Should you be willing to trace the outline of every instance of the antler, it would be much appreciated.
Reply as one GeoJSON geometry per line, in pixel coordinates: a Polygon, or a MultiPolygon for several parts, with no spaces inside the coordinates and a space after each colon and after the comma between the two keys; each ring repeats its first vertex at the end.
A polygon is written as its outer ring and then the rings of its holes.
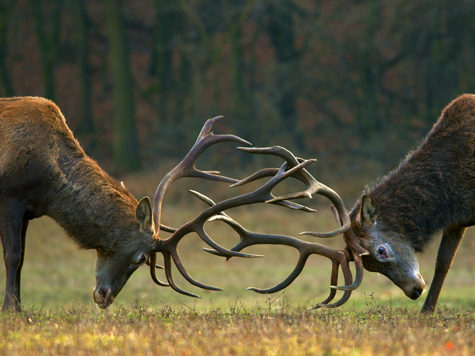
{"type": "Polygon", "coordinates": [[[256,154],[269,154],[283,158],[286,162],[279,168],[269,168],[261,170],[240,181],[219,175],[219,172],[203,172],[194,167],[195,162],[205,149],[216,143],[230,141],[250,145],[250,143],[234,135],[214,135],[210,131],[214,123],[222,117],[217,117],[206,122],[194,146],[181,162],[165,176],[157,188],[154,199],[153,216],[155,241],[149,263],[153,281],[162,286],[170,286],[178,292],[189,296],[198,297],[197,295],[187,292],[178,287],[173,280],[171,272],[171,261],[173,261],[178,270],[189,283],[204,289],[217,290],[221,289],[203,284],[193,279],[188,273],[182,263],[177,250],[177,245],[182,238],[193,231],[214,250],[206,249],[204,250],[227,258],[236,257],[262,257],[258,255],[246,254],[239,252],[245,247],[256,244],[278,244],[292,246],[300,252],[300,258],[293,272],[285,281],[269,289],[249,288],[260,293],[271,293],[282,289],[291,284],[303,269],[307,259],[312,253],[329,257],[333,262],[331,283],[333,288],[328,298],[316,306],[335,307],[347,301],[353,289],[358,287],[362,278],[362,266],[361,255],[367,253],[358,243],[356,238],[352,232],[350,219],[342,201],[336,192],[316,180],[305,168],[316,160],[297,158],[289,151],[282,147],[254,148],[237,147],[241,150],[256,154]],[[343,250],[335,250],[319,244],[303,241],[289,236],[258,234],[246,230],[223,212],[229,209],[240,206],[259,203],[269,203],[313,213],[311,208],[292,202],[287,199],[311,198],[313,194],[320,194],[326,197],[334,204],[341,226],[334,231],[323,233],[305,233],[321,237],[333,237],[343,232],[350,252],[343,250]],[[216,203],[202,194],[191,191],[210,206],[193,219],[176,229],[165,228],[161,223],[161,207],[166,190],[172,182],[183,177],[196,177],[234,183],[232,186],[239,186],[264,177],[271,177],[265,184],[250,193],[244,194],[216,203]],[[241,240],[236,246],[229,250],[216,243],[206,232],[204,228],[205,221],[218,219],[227,223],[241,236],[241,240]],[[272,191],[277,185],[288,177],[299,179],[307,185],[307,189],[301,192],[279,197],[273,196],[272,191]],[[157,252],[163,253],[166,276],[169,284],[159,281],[156,276],[156,266],[157,252]],[[357,277],[353,283],[349,262],[353,256],[356,261],[357,277]],[[345,281],[345,286],[337,288],[338,272],[341,264],[345,281]],[[329,304],[336,293],[335,289],[345,290],[343,297],[337,303],[329,304]],[[158,236],[162,228],[173,233],[168,239],[163,240],[158,236]]]}
{"type": "MultiPolygon", "coordinates": [[[[280,235],[263,234],[249,231],[228,216],[215,216],[212,220],[220,220],[226,223],[234,229],[240,237],[240,242],[230,250],[235,251],[240,251],[246,247],[253,245],[267,244],[278,245],[285,245],[293,247],[299,251],[299,258],[296,266],[292,272],[285,280],[271,288],[261,289],[253,287],[249,287],[248,289],[262,294],[273,293],[277,292],[287,287],[299,276],[303,269],[307,260],[310,255],[315,254],[326,256],[332,260],[332,274],[331,281],[332,285],[336,285],[338,278],[338,269],[341,264],[346,285],[352,285],[352,278],[351,271],[349,267],[349,254],[344,250],[336,250],[320,244],[304,241],[290,236],[280,235]]],[[[331,289],[330,296],[323,302],[311,309],[322,307],[333,308],[344,304],[349,298],[351,294],[351,290],[347,290],[338,302],[331,304],[328,303],[333,300],[336,293],[336,289],[331,289]]],[[[204,250],[216,255],[224,256],[218,252],[208,249],[204,250]]]]}
{"type": "MultiPolygon", "coordinates": [[[[225,222],[233,228],[241,238],[238,244],[231,249],[231,251],[240,251],[248,246],[260,244],[271,244],[286,245],[296,248],[300,255],[296,266],[292,273],[282,282],[273,287],[267,289],[247,288],[259,293],[274,293],[287,287],[296,279],[303,269],[309,256],[315,254],[325,256],[332,260],[331,290],[329,297],[311,309],[316,309],[320,307],[333,308],[342,305],[349,299],[351,292],[359,286],[363,277],[363,266],[361,256],[369,253],[360,246],[353,232],[349,215],[342,200],[336,192],[319,182],[304,168],[302,163],[315,160],[306,161],[295,157],[291,152],[284,148],[276,146],[265,148],[238,148],[251,153],[269,154],[278,156],[286,160],[285,165],[292,167],[301,167],[290,175],[302,181],[307,185],[307,189],[301,192],[274,198],[267,201],[267,203],[278,204],[294,208],[295,203],[286,201],[285,199],[311,198],[313,194],[320,194],[326,197],[334,204],[332,208],[336,218],[341,227],[331,232],[323,233],[301,233],[325,238],[334,236],[343,233],[348,250],[336,250],[320,244],[300,240],[293,237],[281,235],[262,234],[248,231],[228,216],[215,216],[211,220],[220,220],[225,222]],[[344,275],[345,286],[336,286],[338,279],[338,273],[340,264],[344,275]],[[356,277],[353,282],[349,262],[353,257],[356,267],[356,277]],[[338,302],[330,304],[336,294],[336,289],[345,291],[342,297],[338,302]]],[[[235,184],[232,186],[239,186],[263,177],[278,175],[282,168],[276,173],[276,169],[266,168],[235,184]]],[[[220,256],[225,256],[217,251],[206,249],[206,251],[220,256]]],[[[300,206],[300,210],[311,211],[306,207],[300,206]]]]}
{"type": "Polygon", "coordinates": [[[174,282],[171,273],[171,260],[173,259],[177,268],[184,277],[192,284],[204,289],[217,290],[221,289],[205,285],[194,280],[188,273],[181,262],[177,249],[178,242],[186,235],[194,231],[209,245],[221,252],[242,257],[256,257],[251,255],[230,252],[213,241],[207,234],[204,229],[201,219],[197,219],[184,225],[179,229],[172,229],[165,227],[161,224],[161,208],[166,190],[171,183],[179,178],[188,177],[200,177],[206,179],[233,183],[238,180],[219,175],[219,172],[213,171],[202,171],[195,168],[194,165],[199,156],[209,147],[220,142],[230,141],[248,145],[250,145],[250,143],[234,135],[214,135],[211,131],[212,126],[223,117],[219,116],[207,121],[203,127],[193,147],[179,164],[163,178],[156,190],[153,202],[153,209],[152,214],[154,226],[154,237],[155,241],[149,263],[151,275],[154,282],[161,286],[170,286],[178,292],[189,296],[198,297],[197,295],[181,290],[174,282]],[[169,284],[159,281],[156,275],[156,268],[161,266],[156,266],[157,256],[157,252],[162,252],[164,259],[166,276],[169,284]],[[173,233],[171,237],[165,240],[161,240],[159,236],[160,230],[165,230],[173,233]]]}

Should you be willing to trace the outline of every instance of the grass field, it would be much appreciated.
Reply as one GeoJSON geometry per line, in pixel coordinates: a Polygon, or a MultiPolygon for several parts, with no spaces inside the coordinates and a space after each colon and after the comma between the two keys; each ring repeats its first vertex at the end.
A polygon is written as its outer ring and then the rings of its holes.
{"type": "MultiPolygon", "coordinates": [[[[250,248],[249,252],[264,254],[265,258],[224,260],[201,251],[205,245],[194,235],[180,243],[180,254],[191,275],[202,282],[223,288],[224,292],[207,292],[190,286],[175,272],[176,280],[181,287],[200,295],[203,299],[192,299],[155,285],[150,278],[148,269],[144,266],[133,275],[111,307],[105,311],[96,308],[92,300],[95,252],[80,250],[66,237],[59,226],[48,217],[31,221],[27,238],[26,260],[22,276],[22,301],[26,312],[19,315],[0,315],[0,355],[43,355],[70,354],[87,355],[99,354],[136,355],[354,355],[475,355],[475,260],[473,256],[475,249],[474,231],[469,230],[443,288],[436,315],[424,317],[418,314],[426,295],[416,301],[411,301],[385,277],[366,272],[362,285],[353,294],[349,302],[337,310],[305,311],[309,307],[326,298],[329,288],[331,264],[327,259],[317,256],[311,258],[301,276],[282,293],[266,296],[247,291],[246,286],[269,287],[281,281],[292,271],[298,254],[289,247],[262,246],[250,248]]],[[[298,232],[311,230],[326,231],[336,227],[326,201],[317,199],[315,203],[319,210],[315,215],[289,211],[276,207],[260,206],[231,212],[232,217],[252,230],[297,236],[298,232]]],[[[176,203],[167,206],[163,222],[176,227],[203,206],[171,190],[170,195],[176,203]]],[[[419,259],[422,275],[430,287],[439,236],[419,259]]],[[[219,222],[206,224],[211,235],[223,245],[230,247],[237,241],[235,234],[219,222]]],[[[132,181],[131,189],[139,196],[154,190],[139,180],[132,181]]],[[[339,237],[325,243],[336,247],[343,247],[339,237]]],[[[0,276],[0,294],[4,294],[4,272],[0,276]]]]}
{"type": "Polygon", "coordinates": [[[70,307],[57,311],[31,310],[19,316],[11,315],[0,315],[0,354],[5,355],[212,355],[417,355],[473,355],[475,351],[475,316],[473,312],[441,308],[435,315],[421,317],[414,309],[381,307],[370,304],[350,311],[333,310],[310,313],[300,308],[255,307],[248,309],[236,304],[228,308],[202,312],[183,307],[144,308],[140,306],[120,307],[105,312],[81,306],[70,307]]]}

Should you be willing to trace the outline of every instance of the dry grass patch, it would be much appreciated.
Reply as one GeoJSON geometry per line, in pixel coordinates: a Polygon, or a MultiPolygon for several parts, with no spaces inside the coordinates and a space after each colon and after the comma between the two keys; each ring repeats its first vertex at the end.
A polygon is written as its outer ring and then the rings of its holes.
{"type": "Polygon", "coordinates": [[[367,308],[345,312],[337,310],[322,310],[315,312],[308,312],[301,308],[283,308],[264,307],[244,308],[237,303],[226,310],[217,309],[202,313],[188,308],[174,308],[167,306],[159,309],[137,306],[130,308],[120,308],[112,312],[103,312],[82,307],[71,307],[57,312],[31,309],[19,315],[0,315],[0,355],[94,355],[98,354],[121,355],[340,355],[473,355],[475,351],[475,313],[462,310],[450,309],[439,310],[435,315],[422,316],[413,309],[391,308],[368,304],[367,308]]]}
{"type": "MultiPolygon", "coordinates": [[[[191,286],[174,272],[178,285],[204,297],[200,301],[179,295],[168,288],[160,288],[151,281],[147,268],[140,268],[130,279],[112,306],[104,312],[93,306],[91,295],[94,284],[95,251],[81,251],[65,236],[60,227],[49,218],[42,218],[31,222],[27,238],[26,259],[22,276],[22,298],[26,311],[18,315],[0,314],[0,355],[223,355],[475,355],[475,296],[474,292],[475,266],[473,255],[475,248],[474,229],[469,229],[442,290],[436,315],[423,316],[418,313],[425,296],[413,302],[385,277],[367,271],[362,284],[353,294],[349,302],[338,310],[322,310],[307,312],[307,308],[324,299],[328,295],[331,264],[327,259],[315,256],[309,259],[306,269],[284,293],[268,297],[245,290],[247,286],[269,287],[283,280],[292,270],[297,260],[296,252],[289,247],[260,246],[245,251],[264,254],[266,258],[249,260],[234,258],[229,261],[204,253],[202,249],[205,245],[195,236],[185,238],[179,246],[182,259],[192,276],[205,283],[222,287],[224,292],[203,291],[191,286]]],[[[326,201],[315,199],[318,211],[315,215],[289,211],[276,207],[262,206],[231,211],[231,216],[252,230],[297,236],[298,232],[307,230],[328,231],[336,226],[326,201]]],[[[175,203],[167,206],[164,223],[177,227],[204,207],[186,195],[176,192],[175,203]]],[[[216,222],[207,224],[210,233],[223,246],[231,247],[239,239],[227,226],[216,222]]],[[[432,276],[438,244],[436,240],[420,259],[421,271],[429,287],[432,276]]],[[[341,237],[323,242],[337,248],[342,247],[341,237]]],[[[4,293],[4,271],[0,276],[0,295],[4,293]]]]}

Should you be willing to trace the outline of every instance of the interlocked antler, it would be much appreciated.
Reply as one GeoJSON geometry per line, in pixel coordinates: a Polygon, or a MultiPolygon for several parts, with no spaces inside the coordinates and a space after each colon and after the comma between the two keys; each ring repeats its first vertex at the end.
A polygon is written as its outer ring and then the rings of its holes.
{"type": "Polygon", "coordinates": [[[334,297],[335,289],[331,292],[329,298],[322,303],[327,307],[341,305],[348,299],[352,290],[359,286],[362,276],[362,266],[360,255],[367,252],[359,246],[355,236],[351,234],[351,226],[348,214],[340,197],[332,190],[314,179],[304,168],[316,160],[304,160],[295,158],[289,151],[281,147],[259,148],[238,148],[249,153],[270,154],[284,158],[285,162],[279,169],[275,168],[264,169],[241,181],[221,176],[216,172],[205,172],[195,169],[194,163],[204,150],[215,143],[227,141],[250,144],[246,141],[233,135],[213,135],[210,131],[214,123],[222,117],[217,117],[206,122],[194,146],[186,156],[160,183],[154,196],[153,218],[155,229],[154,251],[149,260],[152,278],[158,284],[164,286],[170,285],[176,292],[195,297],[199,297],[181,289],[174,283],[171,273],[172,258],[178,270],[189,283],[204,289],[217,290],[221,289],[197,282],[189,275],[182,263],[177,251],[177,245],[182,238],[193,231],[214,250],[206,250],[227,258],[235,257],[262,257],[257,255],[244,254],[239,251],[245,247],[255,244],[281,244],[293,246],[299,250],[301,256],[293,273],[282,283],[272,288],[263,290],[252,288],[252,290],[263,293],[275,292],[288,286],[301,272],[309,255],[315,253],[328,257],[333,260],[332,287],[345,290],[343,298],[338,303],[328,304],[334,297]],[[247,232],[223,212],[229,209],[240,206],[259,203],[270,203],[309,212],[314,210],[307,207],[288,200],[313,196],[311,194],[321,194],[330,199],[338,212],[342,226],[334,231],[326,233],[310,233],[320,237],[331,237],[343,233],[357,263],[357,277],[353,283],[349,264],[350,256],[345,250],[337,251],[324,246],[299,240],[295,238],[273,235],[258,234],[247,232]],[[198,197],[208,203],[209,207],[192,220],[184,224],[178,229],[167,229],[174,233],[166,240],[159,239],[159,229],[165,229],[161,223],[161,206],[166,189],[173,181],[183,177],[197,177],[235,183],[234,186],[239,186],[263,177],[271,177],[266,183],[254,191],[216,203],[203,195],[193,192],[198,197]],[[204,223],[211,218],[221,219],[231,225],[241,236],[241,242],[230,250],[219,245],[205,232],[204,223]],[[308,186],[306,191],[276,198],[271,191],[288,176],[301,180],[308,186]],[[156,252],[162,253],[164,257],[166,276],[169,284],[159,281],[156,276],[156,252]],[[345,279],[345,287],[336,287],[338,270],[341,264],[345,279]]]}
{"type": "Polygon", "coordinates": [[[238,253],[234,253],[225,249],[212,240],[204,230],[202,219],[197,219],[184,225],[179,229],[173,229],[165,227],[161,224],[161,208],[166,190],[171,183],[179,178],[188,177],[197,177],[212,180],[234,183],[235,179],[230,178],[219,175],[219,172],[211,171],[201,171],[195,168],[194,165],[199,156],[209,147],[217,143],[228,141],[249,145],[250,143],[234,135],[214,135],[211,131],[212,126],[223,117],[219,116],[207,121],[203,127],[193,147],[181,162],[171,171],[164,177],[158,186],[154,197],[152,214],[154,225],[154,250],[151,254],[149,264],[152,278],[155,283],[161,286],[170,286],[178,292],[189,296],[198,297],[197,295],[181,290],[174,282],[171,273],[171,260],[173,259],[178,270],[190,283],[203,289],[216,290],[222,290],[218,288],[202,284],[194,280],[188,273],[184,267],[178,254],[177,247],[178,242],[186,235],[194,231],[208,244],[220,252],[234,256],[245,257],[255,257],[257,256],[238,253]],[[169,284],[159,281],[156,275],[156,268],[161,266],[156,266],[157,256],[157,252],[162,252],[164,259],[166,276],[169,284]],[[165,230],[172,233],[171,237],[165,240],[161,240],[159,236],[160,230],[165,230]]]}
{"type": "MultiPolygon", "coordinates": [[[[241,239],[237,245],[233,247],[230,251],[240,251],[246,247],[259,244],[274,244],[291,246],[297,249],[300,255],[296,266],[292,273],[282,282],[273,287],[267,289],[247,288],[260,293],[274,293],[287,287],[296,279],[303,269],[308,258],[312,254],[324,255],[332,260],[331,291],[329,297],[324,301],[316,305],[313,309],[321,307],[333,308],[342,305],[349,299],[351,292],[359,286],[363,277],[363,268],[361,256],[368,253],[359,245],[351,227],[350,218],[339,195],[331,189],[319,182],[305,169],[302,167],[291,175],[308,185],[305,191],[271,199],[265,202],[287,206],[293,204],[284,199],[312,198],[312,194],[320,194],[328,198],[334,205],[333,209],[338,222],[342,225],[339,229],[328,233],[301,233],[325,238],[334,236],[343,233],[351,255],[345,250],[335,250],[317,243],[303,241],[290,236],[263,234],[248,231],[228,216],[217,216],[212,219],[227,222],[239,235],[241,239]],[[346,286],[340,287],[336,286],[338,279],[338,271],[341,264],[346,286]],[[353,283],[349,262],[353,256],[357,274],[353,283]],[[337,302],[330,304],[336,294],[336,289],[345,291],[343,297],[337,302]]],[[[297,158],[289,151],[281,147],[270,147],[268,148],[238,148],[251,153],[268,154],[276,155],[284,159],[288,167],[298,167],[303,162],[310,162],[297,158]]],[[[234,186],[242,185],[263,177],[278,175],[281,170],[266,168],[233,185],[234,186]]],[[[217,251],[206,249],[206,251],[221,256],[225,256],[217,251]]],[[[310,211],[305,206],[300,209],[310,211]]]]}
{"type": "MultiPolygon", "coordinates": [[[[235,251],[239,251],[251,245],[269,244],[278,245],[285,245],[293,247],[299,251],[299,258],[296,267],[288,277],[282,282],[273,287],[266,289],[262,289],[251,287],[247,289],[263,294],[272,293],[277,292],[289,286],[298,276],[302,271],[309,256],[315,254],[326,256],[332,260],[332,268],[331,285],[336,286],[338,279],[338,269],[341,264],[346,285],[352,285],[352,278],[351,271],[349,267],[349,258],[348,253],[344,250],[336,250],[320,244],[304,241],[290,236],[263,234],[249,231],[244,228],[238,223],[229,217],[225,216],[217,216],[212,219],[223,221],[233,228],[239,235],[241,239],[239,243],[230,250],[235,251]]],[[[343,296],[338,302],[331,304],[328,303],[333,300],[336,293],[336,289],[331,289],[330,295],[326,300],[312,308],[325,307],[330,308],[339,306],[345,303],[349,298],[351,294],[351,290],[346,290],[343,296]]],[[[214,254],[222,256],[219,252],[208,249],[204,250],[214,254]]]]}

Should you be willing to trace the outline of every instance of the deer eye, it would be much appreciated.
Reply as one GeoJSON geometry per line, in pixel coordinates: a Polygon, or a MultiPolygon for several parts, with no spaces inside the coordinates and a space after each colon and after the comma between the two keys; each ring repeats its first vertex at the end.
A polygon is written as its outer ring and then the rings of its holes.
{"type": "Polygon", "coordinates": [[[139,257],[134,263],[134,264],[139,265],[143,264],[146,261],[147,257],[145,254],[146,253],[142,253],[139,257]]]}
{"type": "Polygon", "coordinates": [[[379,248],[378,246],[377,253],[381,256],[386,257],[387,255],[386,249],[382,246],[380,246],[379,248]]]}

